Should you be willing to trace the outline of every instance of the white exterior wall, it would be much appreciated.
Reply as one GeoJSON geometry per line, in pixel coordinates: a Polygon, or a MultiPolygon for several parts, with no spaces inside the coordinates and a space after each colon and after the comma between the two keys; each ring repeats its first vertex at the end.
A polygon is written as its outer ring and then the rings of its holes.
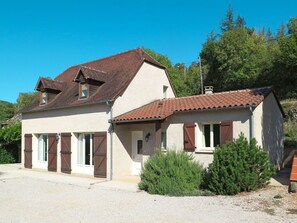
{"type": "MultiPolygon", "coordinates": [[[[71,163],[72,173],[88,174],[93,175],[93,167],[80,167],[77,163],[77,147],[78,141],[76,133],[82,133],[107,132],[107,168],[110,164],[109,161],[110,154],[109,153],[109,137],[108,130],[110,125],[107,120],[110,118],[109,107],[106,105],[93,105],[89,106],[86,106],[64,109],[23,114],[22,119],[22,163],[24,166],[24,134],[33,134],[32,141],[33,152],[32,153],[32,162],[33,168],[43,169],[47,169],[47,163],[40,163],[38,160],[38,134],[59,133],[72,133],[71,142],[71,148],[72,152],[71,157],[71,163]]],[[[61,172],[61,158],[60,154],[61,144],[61,140],[59,140],[57,147],[57,171],[61,172]]],[[[109,169],[107,169],[107,176],[109,176],[109,169]]]]}
{"type": "Polygon", "coordinates": [[[138,72],[125,91],[123,95],[116,100],[113,106],[113,113],[114,117],[115,117],[129,111],[142,106],[149,103],[163,98],[163,85],[168,86],[167,93],[167,98],[171,98],[175,97],[174,93],[170,85],[169,81],[165,72],[165,70],[144,62],[142,66],[138,72]]]}
{"type": "Polygon", "coordinates": [[[201,123],[219,123],[223,121],[233,121],[233,138],[237,138],[241,132],[249,139],[250,135],[250,113],[248,109],[229,109],[227,110],[222,110],[197,112],[189,112],[179,113],[175,114],[167,119],[162,126],[162,129],[167,131],[167,147],[170,149],[183,150],[183,123],[188,122],[196,122],[195,135],[195,144],[197,148],[193,154],[196,159],[206,167],[212,162],[213,158],[212,152],[201,151],[202,143],[202,136],[201,123]]]}
{"type": "Polygon", "coordinates": [[[284,149],[283,134],[283,116],[281,111],[278,105],[273,93],[270,93],[266,98],[263,103],[262,110],[263,111],[262,128],[263,132],[262,137],[262,143],[269,154],[271,161],[280,168],[282,166],[284,149]]]}

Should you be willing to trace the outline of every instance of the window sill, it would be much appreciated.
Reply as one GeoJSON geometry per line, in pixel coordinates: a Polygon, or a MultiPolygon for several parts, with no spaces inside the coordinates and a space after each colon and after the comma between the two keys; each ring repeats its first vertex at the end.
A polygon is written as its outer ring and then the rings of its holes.
{"type": "Polygon", "coordinates": [[[214,150],[202,150],[204,149],[195,151],[196,154],[213,154],[214,150]]]}

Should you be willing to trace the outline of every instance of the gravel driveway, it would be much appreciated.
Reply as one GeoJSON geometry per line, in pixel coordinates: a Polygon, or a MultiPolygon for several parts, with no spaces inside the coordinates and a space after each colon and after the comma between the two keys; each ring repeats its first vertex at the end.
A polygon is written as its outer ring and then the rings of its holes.
{"type": "Polygon", "coordinates": [[[255,192],[242,194],[231,197],[224,196],[202,197],[171,197],[152,195],[137,190],[136,184],[124,182],[108,182],[98,179],[67,176],[61,174],[26,170],[17,165],[0,165],[0,222],[208,222],[221,222],[297,222],[297,194],[288,194],[286,186],[271,187],[255,192]],[[273,198],[277,194],[282,195],[280,199],[273,198]]]}

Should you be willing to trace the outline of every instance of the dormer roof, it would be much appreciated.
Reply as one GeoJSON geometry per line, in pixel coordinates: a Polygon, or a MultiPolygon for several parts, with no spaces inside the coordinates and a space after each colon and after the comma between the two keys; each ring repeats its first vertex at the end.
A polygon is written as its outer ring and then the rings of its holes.
{"type": "Polygon", "coordinates": [[[78,82],[80,83],[89,80],[100,82],[106,82],[108,76],[107,72],[100,70],[95,69],[90,67],[82,66],[81,66],[77,73],[77,74],[74,79],[74,82],[78,82]]]}
{"type": "Polygon", "coordinates": [[[37,91],[46,92],[50,90],[51,91],[61,92],[63,89],[63,82],[55,80],[50,79],[48,78],[40,77],[36,85],[35,90],[37,91]]]}

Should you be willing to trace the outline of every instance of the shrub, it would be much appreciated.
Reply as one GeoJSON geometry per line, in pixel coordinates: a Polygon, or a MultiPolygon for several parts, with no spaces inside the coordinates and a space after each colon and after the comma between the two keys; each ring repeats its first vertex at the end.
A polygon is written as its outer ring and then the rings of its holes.
{"type": "Polygon", "coordinates": [[[168,152],[164,153],[158,150],[153,156],[149,158],[145,164],[141,174],[141,181],[139,184],[139,188],[146,191],[151,194],[172,195],[179,196],[199,194],[197,192],[202,180],[203,168],[198,162],[194,161],[192,156],[182,151],[180,152],[176,152],[170,149],[168,152]]]}
{"type": "Polygon", "coordinates": [[[3,148],[0,147],[0,164],[14,163],[15,161],[15,160],[12,155],[12,154],[8,152],[3,148]]]}
{"type": "Polygon", "coordinates": [[[221,148],[216,148],[214,152],[214,161],[209,165],[208,172],[208,188],[216,194],[231,195],[244,191],[249,191],[264,187],[268,182],[270,178],[274,175],[275,171],[274,167],[269,160],[268,153],[260,147],[256,145],[256,140],[253,138],[249,144],[247,140],[242,133],[238,139],[225,145],[221,148]]]}

